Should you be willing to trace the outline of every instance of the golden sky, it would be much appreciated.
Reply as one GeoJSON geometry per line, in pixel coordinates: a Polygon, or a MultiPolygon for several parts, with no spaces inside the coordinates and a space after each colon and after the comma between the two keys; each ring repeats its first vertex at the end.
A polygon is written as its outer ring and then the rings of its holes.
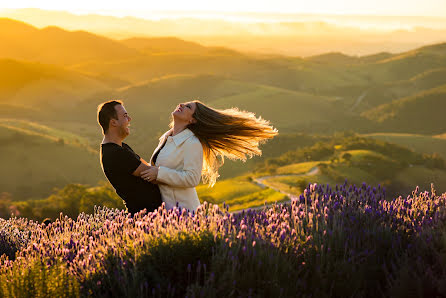
{"type": "Polygon", "coordinates": [[[372,1],[346,0],[341,1],[333,0],[222,0],[167,0],[159,1],[147,0],[143,1],[139,0],[78,0],[74,1],[34,0],[16,0],[12,1],[1,1],[0,9],[17,8],[39,8],[47,10],[62,10],[74,13],[93,13],[120,16],[131,15],[139,17],[143,17],[151,11],[190,11],[229,12],[257,12],[280,13],[303,13],[326,14],[349,14],[372,15],[405,16],[435,16],[446,17],[446,0],[376,0],[372,1]]]}

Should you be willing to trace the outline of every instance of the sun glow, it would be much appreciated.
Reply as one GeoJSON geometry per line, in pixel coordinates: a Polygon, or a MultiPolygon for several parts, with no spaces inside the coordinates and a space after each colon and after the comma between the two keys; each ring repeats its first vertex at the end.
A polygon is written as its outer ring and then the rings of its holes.
{"type": "Polygon", "coordinates": [[[274,1],[266,0],[247,0],[243,1],[235,0],[218,1],[194,0],[184,1],[180,0],[148,1],[129,0],[125,1],[91,1],[87,0],[69,1],[39,0],[37,4],[35,0],[18,0],[2,4],[1,8],[38,8],[48,10],[61,10],[79,14],[86,14],[90,13],[120,16],[127,16],[148,17],[155,12],[159,11],[180,12],[200,12],[205,15],[215,13],[241,12],[274,13],[335,14],[343,15],[350,14],[370,15],[415,16],[446,16],[446,0],[424,0],[421,5],[419,0],[397,0],[391,1],[383,0],[369,1],[345,0],[341,1],[325,0],[300,1],[292,0],[278,0],[274,1]]]}

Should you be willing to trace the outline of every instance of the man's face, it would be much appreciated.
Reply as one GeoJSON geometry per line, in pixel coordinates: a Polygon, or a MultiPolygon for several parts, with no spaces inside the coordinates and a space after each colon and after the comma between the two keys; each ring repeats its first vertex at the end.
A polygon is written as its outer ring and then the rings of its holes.
{"type": "Polygon", "coordinates": [[[119,135],[123,138],[124,138],[130,134],[130,130],[129,129],[131,118],[128,114],[123,105],[117,105],[116,104],[115,109],[117,113],[117,118],[119,119],[114,119],[112,120],[116,123],[115,125],[118,129],[119,135]]]}

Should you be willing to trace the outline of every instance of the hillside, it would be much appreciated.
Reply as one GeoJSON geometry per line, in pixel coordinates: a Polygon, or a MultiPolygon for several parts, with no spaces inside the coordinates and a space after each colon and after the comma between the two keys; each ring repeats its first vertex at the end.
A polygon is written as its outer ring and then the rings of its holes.
{"type": "Polygon", "coordinates": [[[99,93],[84,102],[80,103],[75,109],[82,115],[77,121],[90,122],[95,117],[96,107],[104,98],[123,98],[127,109],[132,116],[132,142],[138,151],[147,152],[156,146],[158,137],[168,128],[171,113],[178,103],[194,99],[199,99],[213,107],[222,109],[235,107],[253,112],[269,121],[282,132],[291,132],[298,127],[303,130],[319,126],[329,126],[331,122],[344,117],[344,111],[337,106],[335,100],[331,98],[262,85],[244,82],[225,77],[212,75],[177,75],[153,80],[147,83],[126,88],[121,88],[114,92],[99,93]],[[293,107],[292,109],[284,107],[293,107]]]}
{"type": "Polygon", "coordinates": [[[391,199],[395,196],[410,194],[414,187],[418,185],[421,190],[429,190],[431,182],[435,184],[437,190],[442,191],[446,190],[446,161],[435,154],[429,155],[415,152],[405,147],[373,139],[352,135],[340,135],[324,141],[301,147],[295,150],[291,150],[277,157],[269,158],[257,163],[253,173],[218,181],[213,189],[209,189],[205,184],[196,188],[201,200],[205,200],[217,204],[227,203],[231,211],[249,207],[261,206],[266,202],[271,202],[284,200],[301,195],[305,188],[312,183],[333,185],[343,183],[346,179],[350,184],[361,185],[364,181],[376,187],[379,185],[386,188],[387,199],[391,199]]]}
{"type": "Polygon", "coordinates": [[[169,52],[192,53],[203,53],[208,51],[208,48],[197,43],[183,40],[178,38],[172,37],[159,37],[157,38],[132,38],[121,40],[121,43],[130,48],[133,48],[146,53],[164,53],[169,52]]]}
{"type": "Polygon", "coordinates": [[[379,139],[383,141],[400,145],[411,149],[417,152],[421,153],[432,154],[436,154],[440,155],[444,159],[446,159],[446,138],[440,136],[422,135],[417,134],[397,133],[373,133],[371,134],[366,134],[363,136],[379,139]]]}
{"type": "Polygon", "coordinates": [[[76,144],[68,135],[63,136],[55,134],[51,135],[54,130],[39,126],[31,126],[27,129],[24,122],[2,121],[0,125],[0,138],[2,145],[0,149],[0,162],[2,166],[0,170],[0,190],[11,194],[13,199],[20,199],[41,198],[48,195],[56,187],[60,188],[70,183],[80,183],[93,185],[104,178],[99,161],[98,153],[90,151],[80,143],[76,144]]]}
{"type": "Polygon", "coordinates": [[[427,134],[438,134],[446,131],[446,125],[443,119],[443,112],[446,107],[445,96],[446,98],[446,85],[430,89],[411,96],[405,97],[377,107],[361,114],[368,119],[379,123],[380,127],[385,127],[390,128],[396,132],[416,133],[427,134]]]}
{"type": "Polygon", "coordinates": [[[107,61],[119,59],[125,59],[139,54],[137,50],[131,49],[116,41],[84,31],[67,31],[57,27],[47,27],[42,29],[38,29],[27,24],[10,19],[4,18],[0,18],[0,39],[2,42],[0,45],[0,57],[6,57],[14,59],[31,61],[51,64],[70,65],[92,60],[99,61],[107,61]]]}
{"type": "MultiPolygon", "coordinates": [[[[43,138],[39,126],[44,126],[45,142],[54,142],[54,138],[63,139],[66,147],[82,150],[96,148],[102,138],[100,129],[96,121],[96,108],[99,103],[114,98],[123,100],[132,118],[132,132],[127,141],[139,154],[147,159],[157,144],[158,138],[168,127],[171,112],[178,103],[193,99],[199,99],[213,107],[224,109],[234,107],[253,112],[271,122],[273,126],[279,129],[280,135],[317,134],[308,138],[306,145],[314,145],[316,139],[329,143],[327,135],[347,130],[363,133],[392,132],[443,134],[446,128],[441,120],[445,89],[446,55],[444,44],[437,44],[397,54],[383,52],[365,56],[352,56],[339,52],[331,52],[306,58],[243,53],[224,48],[209,47],[174,37],[131,38],[123,40],[114,40],[82,31],[69,31],[55,27],[39,29],[17,21],[1,19],[0,37],[9,43],[0,45],[0,66],[5,70],[0,76],[0,107],[3,118],[18,120],[8,126],[34,132],[33,137],[43,138]],[[83,148],[68,138],[82,140],[83,148]],[[59,135],[70,132],[71,136],[65,139],[59,135]]],[[[222,178],[233,178],[250,173],[263,159],[256,158],[245,163],[229,162],[221,169],[222,178]]],[[[265,157],[273,158],[302,147],[301,138],[288,139],[285,144],[272,145],[266,144],[265,157]]],[[[356,170],[344,175],[346,168],[340,169],[333,168],[330,175],[363,178],[372,181],[383,181],[382,177],[364,175],[368,170],[356,170]]],[[[299,168],[299,163],[309,160],[290,161],[282,167],[299,168]]],[[[13,146],[18,153],[27,155],[28,147],[13,146]]],[[[77,163],[86,163],[84,156],[79,153],[77,163]]],[[[322,181],[334,182],[327,176],[322,181]]],[[[434,153],[420,148],[419,152],[434,153]]],[[[325,163],[322,159],[313,161],[325,163]]]]}

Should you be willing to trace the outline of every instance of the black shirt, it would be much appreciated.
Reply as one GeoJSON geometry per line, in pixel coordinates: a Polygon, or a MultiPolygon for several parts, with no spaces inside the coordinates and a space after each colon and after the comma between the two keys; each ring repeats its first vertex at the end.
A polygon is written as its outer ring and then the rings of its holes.
{"type": "Polygon", "coordinates": [[[158,185],[146,181],[139,177],[131,175],[138,167],[141,163],[140,158],[127,144],[122,143],[122,147],[114,143],[101,144],[101,163],[104,173],[109,181],[115,189],[117,194],[123,199],[129,212],[134,213],[146,208],[149,212],[154,210],[161,206],[162,201],[158,185]]]}

